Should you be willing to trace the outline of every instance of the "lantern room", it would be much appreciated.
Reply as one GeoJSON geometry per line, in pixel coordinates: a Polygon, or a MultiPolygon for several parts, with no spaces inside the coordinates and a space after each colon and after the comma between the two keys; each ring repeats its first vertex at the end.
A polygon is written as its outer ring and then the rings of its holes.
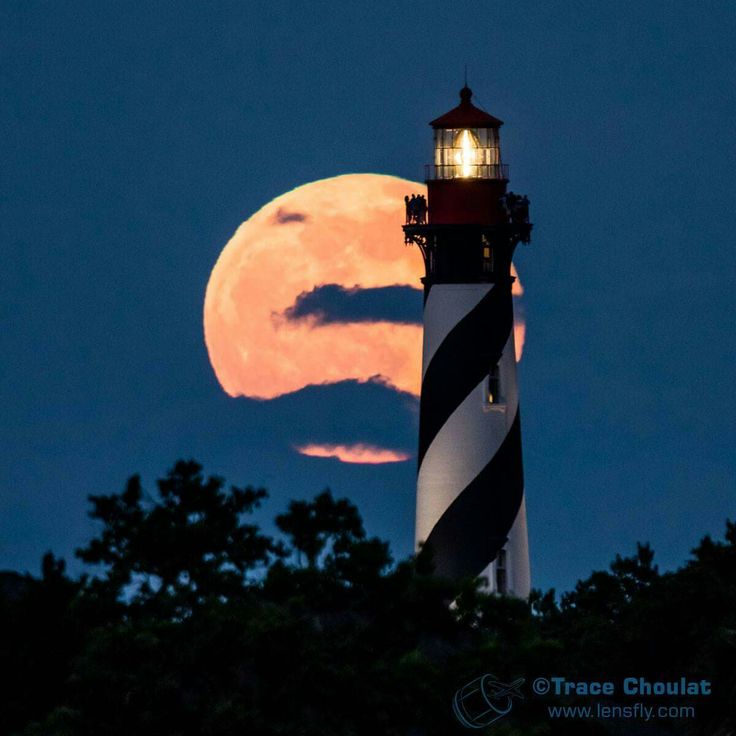
{"type": "Polygon", "coordinates": [[[502,165],[499,140],[499,129],[503,122],[472,104],[472,92],[466,85],[460,92],[460,105],[430,123],[434,130],[434,162],[427,167],[426,180],[469,179],[507,179],[507,168],[502,165]]]}
{"type": "MultiPolygon", "coordinates": [[[[510,283],[513,279],[511,275],[511,260],[514,249],[519,242],[529,243],[532,226],[529,222],[529,201],[527,197],[507,191],[508,171],[501,158],[498,132],[503,122],[472,104],[472,92],[466,85],[460,92],[460,105],[429,123],[434,131],[434,161],[426,175],[427,197],[416,195],[404,197],[406,207],[405,242],[416,244],[421,250],[425,265],[425,295],[432,284],[510,283]]],[[[488,385],[486,401],[489,406],[500,402],[504,390],[497,375],[488,385]]]]}
{"type": "Polygon", "coordinates": [[[430,124],[434,132],[434,144],[433,163],[427,166],[425,178],[428,188],[428,202],[427,223],[432,224],[493,224],[504,221],[505,215],[502,202],[508,180],[508,167],[502,161],[499,136],[499,129],[504,122],[472,104],[472,92],[466,85],[460,92],[460,104],[445,114],[433,120],[430,124]]]}

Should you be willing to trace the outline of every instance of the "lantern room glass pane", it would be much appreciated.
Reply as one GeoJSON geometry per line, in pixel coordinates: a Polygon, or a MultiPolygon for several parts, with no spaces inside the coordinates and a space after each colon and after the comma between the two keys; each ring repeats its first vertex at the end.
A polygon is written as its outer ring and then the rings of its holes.
{"type": "Polygon", "coordinates": [[[434,178],[441,179],[468,178],[482,178],[491,179],[506,178],[504,168],[501,164],[498,130],[493,128],[461,128],[457,129],[435,129],[434,164],[434,178]]]}

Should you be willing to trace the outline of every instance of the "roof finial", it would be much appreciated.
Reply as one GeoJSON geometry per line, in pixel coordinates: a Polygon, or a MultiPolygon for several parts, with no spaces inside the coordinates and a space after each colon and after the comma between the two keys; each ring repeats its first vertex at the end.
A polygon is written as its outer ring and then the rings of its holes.
{"type": "Polygon", "coordinates": [[[464,80],[464,86],[460,92],[461,104],[465,104],[469,103],[472,96],[472,92],[467,84],[467,65],[465,65],[464,80]]]}

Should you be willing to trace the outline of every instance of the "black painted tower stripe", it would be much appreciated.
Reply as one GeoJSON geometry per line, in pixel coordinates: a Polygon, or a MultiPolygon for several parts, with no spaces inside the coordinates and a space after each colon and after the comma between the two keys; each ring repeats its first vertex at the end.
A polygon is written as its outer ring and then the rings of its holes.
{"type": "Polygon", "coordinates": [[[523,470],[521,452],[520,414],[518,410],[513,423],[498,451],[483,469],[447,508],[433,528],[424,545],[432,552],[436,575],[457,579],[468,576],[478,576],[496,556],[507,540],[509,532],[519,511],[523,496],[523,470]]]}
{"type": "Polygon", "coordinates": [[[497,364],[513,327],[513,309],[510,285],[498,282],[479,302],[447,335],[430,360],[421,386],[418,464],[420,467],[427,450],[441,428],[474,387],[478,385],[492,366],[497,364]]]}

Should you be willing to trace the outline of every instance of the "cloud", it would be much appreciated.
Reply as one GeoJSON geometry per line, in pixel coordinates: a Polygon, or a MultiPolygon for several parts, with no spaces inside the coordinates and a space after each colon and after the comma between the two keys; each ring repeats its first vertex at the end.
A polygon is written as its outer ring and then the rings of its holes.
{"type": "Polygon", "coordinates": [[[343,463],[372,465],[398,463],[411,458],[416,441],[418,414],[418,401],[412,394],[400,391],[388,384],[378,375],[366,381],[343,381],[326,385],[314,385],[274,399],[251,403],[264,418],[257,421],[259,425],[267,423],[280,431],[290,447],[305,456],[336,459],[343,463]]]}
{"type": "Polygon", "coordinates": [[[308,215],[298,212],[290,212],[281,207],[280,206],[275,215],[275,221],[279,224],[286,224],[296,222],[304,222],[308,219],[308,215]]]}
{"type": "Polygon", "coordinates": [[[422,307],[421,290],[407,285],[396,285],[363,289],[357,286],[350,288],[335,284],[325,284],[300,293],[293,304],[284,311],[284,315],[290,322],[311,318],[319,325],[365,322],[371,323],[388,322],[401,324],[420,325],[422,321],[422,307]]]}
{"type": "Polygon", "coordinates": [[[301,454],[313,457],[328,458],[333,458],[345,463],[362,464],[382,464],[407,461],[411,456],[408,452],[358,443],[353,445],[337,444],[310,444],[294,447],[301,454]]]}

